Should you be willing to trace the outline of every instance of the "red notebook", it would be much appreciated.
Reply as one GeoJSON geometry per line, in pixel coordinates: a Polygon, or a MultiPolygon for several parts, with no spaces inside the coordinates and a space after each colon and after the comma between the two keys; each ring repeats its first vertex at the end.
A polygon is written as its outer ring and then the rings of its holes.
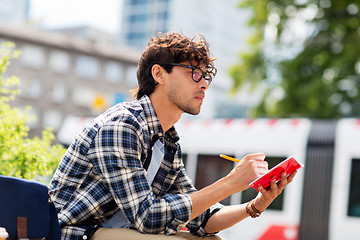
{"type": "Polygon", "coordinates": [[[271,181],[275,178],[277,182],[281,179],[281,175],[285,170],[288,176],[289,175],[294,171],[304,166],[305,165],[300,162],[298,162],[295,158],[291,157],[289,157],[278,164],[271,169],[265,174],[251,182],[249,185],[258,191],[258,186],[260,185],[266,188],[271,185],[271,181]]]}

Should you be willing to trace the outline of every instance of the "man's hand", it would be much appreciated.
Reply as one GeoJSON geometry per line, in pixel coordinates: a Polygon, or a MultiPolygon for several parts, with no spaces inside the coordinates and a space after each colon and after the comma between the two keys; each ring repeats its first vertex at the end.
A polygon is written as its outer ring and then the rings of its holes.
{"type": "Polygon", "coordinates": [[[294,172],[287,177],[287,176],[286,172],[283,172],[281,176],[281,180],[276,183],[276,181],[272,180],[271,184],[270,189],[265,189],[261,186],[259,186],[259,192],[257,196],[254,201],[254,205],[258,210],[262,212],[263,211],[270,205],[277,196],[281,194],[284,188],[292,181],[295,176],[297,172],[298,171],[294,171],[294,172]]]}
{"type": "MultiPolygon", "coordinates": [[[[216,202],[218,202],[234,193],[241,191],[246,190],[251,182],[268,171],[268,165],[265,160],[265,154],[261,153],[247,154],[228,175],[211,185],[200,190],[200,191],[190,194],[193,202],[193,212],[192,219],[216,202]]],[[[205,227],[206,232],[213,233],[230,227],[249,216],[246,210],[246,202],[245,204],[226,206],[221,209],[211,217],[205,227]]],[[[259,188],[259,192],[257,196],[253,201],[254,207],[261,212],[265,210],[271,203],[293,179],[297,171],[294,171],[288,178],[285,172],[281,175],[281,180],[277,182],[274,179],[271,183],[271,187],[268,191],[262,187],[259,188]]]]}
{"type": "Polygon", "coordinates": [[[249,188],[249,184],[254,180],[264,174],[268,171],[268,162],[264,161],[265,157],[265,153],[257,153],[253,154],[249,154],[245,156],[229,174],[225,177],[229,180],[231,187],[234,191],[232,194],[238,192],[245,190],[249,188]]]}

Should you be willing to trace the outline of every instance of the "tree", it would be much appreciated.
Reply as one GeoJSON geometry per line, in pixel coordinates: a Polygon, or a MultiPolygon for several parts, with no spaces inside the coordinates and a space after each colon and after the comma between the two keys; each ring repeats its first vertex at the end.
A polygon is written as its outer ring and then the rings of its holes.
{"type": "Polygon", "coordinates": [[[27,121],[31,117],[29,114],[30,106],[24,111],[9,105],[9,101],[12,100],[19,91],[17,87],[19,83],[19,79],[14,76],[4,77],[4,74],[12,59],[17,58],[20,52],[15,49],[15,45],[9,41],[1,44],[0,53],[0,174],[5,175],[18,177],[32,179],[41,175],[51,175],[58,164],[65,150],[61,145],[51,144],[55,138],[54,135],[50,129],[44,130],[41,137],[28,138],[29,127],[27,125],[27,121]]]}
{"type": "Polygon", "coordinates": [[[234,90],[250,82],[254,86],[265,86],[264,94],[261,102],[254,111],[254,116],[287,117],[298,116],[316,118],[334,118],[354,116],[360,116],[360,94],[358,88],[360,84],[360,50],[359,46],[360,38],[360,0],[347,1],[339,0],[243,0],[240,7],[249,8],[254,12],[249,24],[253,28],[254,34],[250,40],[251,50],[240,55],[240,61],[238,65],[232,67],[230,73],[234,81],[234,90]]]}

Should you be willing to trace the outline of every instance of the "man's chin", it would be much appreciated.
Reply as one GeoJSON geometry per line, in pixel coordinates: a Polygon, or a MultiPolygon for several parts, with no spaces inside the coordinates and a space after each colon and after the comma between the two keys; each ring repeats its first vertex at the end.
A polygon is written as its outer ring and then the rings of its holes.
{"type": "Polygon", "coordinates": [[[187,111],[185,112],[191,115],[198,115],[200,112],[200,108],[199,110],[195,110],[187,111]]]}
{"type": "Polygon", "coordinates": [[[185,113],[192,115],[197,115],[199,114],[201,109],[201,105],[199,106],[195,106],[197,107],[191,106],[187,106],[180,109],[185,113]]]}

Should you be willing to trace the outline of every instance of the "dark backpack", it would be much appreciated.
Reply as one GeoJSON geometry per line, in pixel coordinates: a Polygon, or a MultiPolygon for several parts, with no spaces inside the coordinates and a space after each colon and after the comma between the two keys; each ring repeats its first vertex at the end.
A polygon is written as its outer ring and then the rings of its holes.
{"type": "Polygon", "coordinates": [[[4,227],[8,233],[10,239],[18,239],[22,238],[29,239],[37,239],[56,240],[60,239],[60,229],[54,204],[49,201],[48,189],[46,185],[36,182],[12,177],[2,176],[0,174],[0,227],[4,227]]]}

